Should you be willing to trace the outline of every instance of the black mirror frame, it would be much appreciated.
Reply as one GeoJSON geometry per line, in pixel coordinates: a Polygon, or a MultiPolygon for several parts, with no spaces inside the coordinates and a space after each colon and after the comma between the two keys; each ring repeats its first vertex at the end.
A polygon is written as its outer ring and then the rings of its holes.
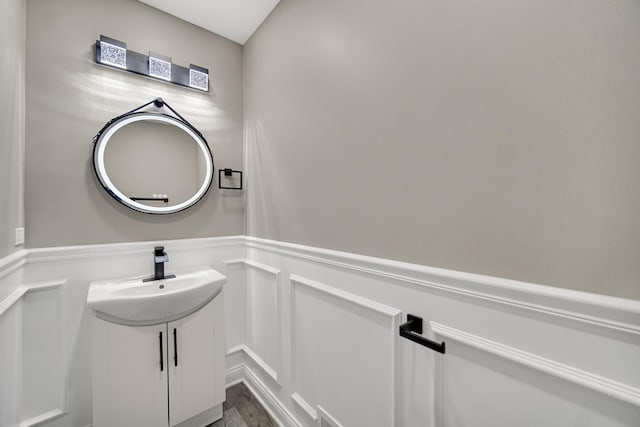
{"type": "Polygon", "coordinates": [[[120,203],[136,211],[147,214],[161,215],[179,212],[191,207],[200,201],[208,192],[213,182],[215,167],[211,150],[204,136],[193,126],[161,99],[157,98],[149,103],[129,112],[108,121],[96,135],[93,139],[93,159],[92,163],[95,176],[107,193],[120,203]],[[150,120],[161,121],[176,126],[189,134],[199,146],[208,161],[207,166],[209,171],[202,185],[192,198],[174,207],[170,206],[162,207],[148,206],[138,202],[140,200],[149,200],[144,198],[127,197],[115,187],[109,178],[104,167],[104,149],[112,134],[122,127],[129,123],[145,120],[146,117],[150,120]],[[166,105],[177,117],[162,113],[137,111],[152,103],[159,107],[166,105]]]}

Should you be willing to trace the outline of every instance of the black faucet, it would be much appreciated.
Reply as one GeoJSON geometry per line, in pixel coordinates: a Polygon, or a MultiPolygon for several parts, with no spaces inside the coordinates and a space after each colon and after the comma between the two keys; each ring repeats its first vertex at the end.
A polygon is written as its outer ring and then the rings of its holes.
{"type": "Polygon", "coordinates": [[[158,246],[154,248],[154,260],[155,268],[153,280],[158,280],[165,279],[164,268],[164,263],[169,261],[168,255],[166,253],[163,246],[158,246]]]}

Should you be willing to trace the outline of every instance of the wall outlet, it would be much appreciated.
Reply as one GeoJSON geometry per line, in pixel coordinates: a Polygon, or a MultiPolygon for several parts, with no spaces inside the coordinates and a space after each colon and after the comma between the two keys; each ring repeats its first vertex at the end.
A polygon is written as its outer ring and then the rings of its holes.
{"type": "Polygon", "coordinates": [[[25,239],[25,229],[23,228],[16,228],[15,231],[15,246],[24,245],[25,239]]]}

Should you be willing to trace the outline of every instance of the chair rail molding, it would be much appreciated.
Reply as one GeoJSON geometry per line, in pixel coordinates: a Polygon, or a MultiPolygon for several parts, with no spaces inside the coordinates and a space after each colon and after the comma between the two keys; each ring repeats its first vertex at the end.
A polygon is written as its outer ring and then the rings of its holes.
{"type": "Polygon", "coordinates": [[[253,248],[313,262],[346,271],[358,272],[422,288],[429,288],[503,305],[578,322],[583,322],[591,325],[640,335],[640,301],[614,297],[482,275],[438,268],[326,249],[270,240],[254,237],[245,237],[247,250],[253,248]]]}
{"type": "Polygon", "coordinates": [[[56,247],[27,249],[26,263],[31,264],[36,263],[81,260],[138,255],[147,255],[150,247],[164,245],[166,249],[177,253],[201,250],[239,246],[244,246],[244,236],[225,236],[221,237],[212,237],[204,238],[155,240],[147,241],[102,244],[56,247]]]}
{"type": "Polygon", "coordinates": [[[25,264],[27,256],[29,251],[25,249],[15,252],[0,259],[0,279],[21,268],[25,264]]]}

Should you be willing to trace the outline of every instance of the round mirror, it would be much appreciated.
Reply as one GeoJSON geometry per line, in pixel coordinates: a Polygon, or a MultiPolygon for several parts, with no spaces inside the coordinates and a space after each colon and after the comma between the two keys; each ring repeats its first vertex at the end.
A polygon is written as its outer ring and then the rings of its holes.
{"type": "Polygon", "coordinates": [[[214,165],[211,153],[206,141],[198,131],[187,122],[166,114],[146,112],[135,112],[119,117],[109,122],[97,135],[93,155],[93,165],[97,178],[108,193],[121,203],[137,211],[153,214],[168,214],[183,210],[197,203],[207,192],[212,182],[214,165]]]}

